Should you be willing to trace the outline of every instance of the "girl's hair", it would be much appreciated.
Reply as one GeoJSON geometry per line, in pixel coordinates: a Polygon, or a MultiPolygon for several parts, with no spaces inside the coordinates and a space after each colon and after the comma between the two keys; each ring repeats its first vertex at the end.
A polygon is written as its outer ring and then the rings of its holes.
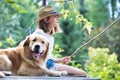
{"type": "MultiPolygon", "coordinates": [[[[39,24],[38,29],[41,29],[45,32],[49,32],[49,27],[48,29],[49,25],[48,27],[49,23],[46,23],[43,19],[39,21],[39,24]]],[[[60,27],[58,26],[60,25],[56,26],[55,29],[54,27],[50,34],[59,33],[63,32],[62,31],[60,27]]],[[[47,17],[48,21],[50,17],[47,17]]]]}

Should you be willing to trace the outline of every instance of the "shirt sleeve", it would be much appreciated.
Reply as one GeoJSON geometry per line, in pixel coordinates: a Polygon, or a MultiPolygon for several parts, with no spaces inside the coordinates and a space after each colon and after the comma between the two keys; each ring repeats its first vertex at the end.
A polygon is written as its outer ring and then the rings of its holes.
{"type": "Polygon", "coordinates": [[[42,30],[38,29],[34,32],[32,33],[34,34],[43,34],[42,30]]]}

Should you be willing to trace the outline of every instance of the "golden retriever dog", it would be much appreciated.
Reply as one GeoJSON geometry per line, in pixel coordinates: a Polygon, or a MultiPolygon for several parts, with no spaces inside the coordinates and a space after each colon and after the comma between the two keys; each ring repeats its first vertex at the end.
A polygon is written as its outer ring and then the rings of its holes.
{"type": "Polygon", "coordinates": [[[0,49],[0,77],[5,77],[5,74],[1,71],[11,71],[12,73],[12,75],[29,76],[39,76],[43,75],[56,76],[66,75],[68,73],[65,71],[56,71],[48,70],[46,67],[46,58],[48,54],[49,50],[49,43],[48,38],[47,40],[44,36],[35,34],[33,35],[31,35],[26,38],[22,43],[23,44],[21,47],[21,45],[17,47],[13,48],[4,49],[0,49]]]}

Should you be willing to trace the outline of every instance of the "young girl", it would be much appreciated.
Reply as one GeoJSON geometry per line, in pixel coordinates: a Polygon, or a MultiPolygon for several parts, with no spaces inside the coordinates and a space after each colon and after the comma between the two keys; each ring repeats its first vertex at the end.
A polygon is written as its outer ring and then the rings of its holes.
{"type": "Polygon", "coordinates": [[[61,71],[67,71],[68,74],[73,75],[82,76],[86,77],[87,76],[86,72],[77,68],[67,65],[66,64],[70,62],[71,58],[70,60],[70,57],[66,57],[58,59],[54,59],[52,53],[54,43],[54,39],[52,35],[52,34],[61,32],[61,30],[59,26],[58,19],[59,18],[63,15],[61,14],[56,13],[55,9],[51,6],[45,6],[43,7],[39,10],[39,16],[37,20],[38,26],[35,32],[34,33],[34,34],[38,34],[46,36],[48,38],[50,42],[50,49],[47,60],[46,67],[49,69],[61,71]],[[64,64],[59,64],[59,63],[63,63],[64,64]]]}

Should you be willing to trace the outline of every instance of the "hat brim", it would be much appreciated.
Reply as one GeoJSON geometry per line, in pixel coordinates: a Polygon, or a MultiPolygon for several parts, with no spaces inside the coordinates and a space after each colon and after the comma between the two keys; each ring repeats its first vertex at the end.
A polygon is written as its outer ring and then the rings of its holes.
{"type": "Polygon", "coordinates": [[[43,17],[40,17],[35,21],[38,22],[45,18],[46,17],[57,15],[59,19],[61,16],[62,18],[62,14],[51,14],[47,15],[43,17]]]}

